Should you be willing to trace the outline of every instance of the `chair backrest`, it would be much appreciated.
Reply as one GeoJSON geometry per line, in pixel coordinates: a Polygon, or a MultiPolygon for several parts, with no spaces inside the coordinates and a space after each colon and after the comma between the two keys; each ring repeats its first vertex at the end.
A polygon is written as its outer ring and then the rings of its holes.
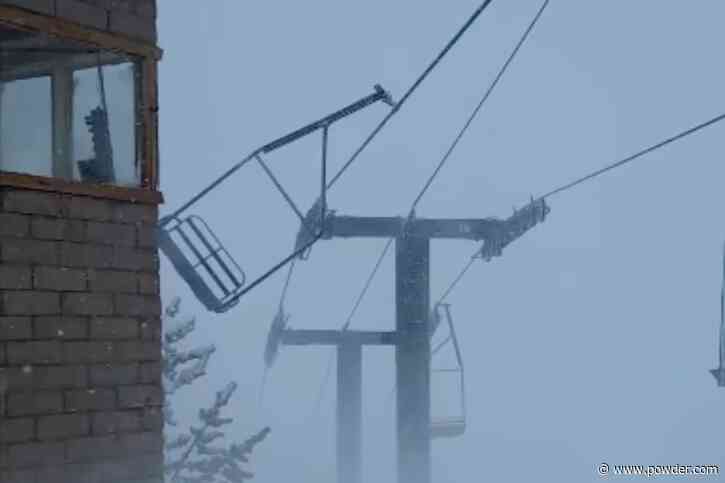
{"type": "Polygon", "coordinates": [[[182,219],[176,219],[159,229],[159,248],[168,258],[178,273],[187,283],[195,295],[209,310],[220,313],[228,310],[238,302],[237,296],[244,288],[246,277],[243,271],[203,220],[197,216],[192,215],[182,219]]]}

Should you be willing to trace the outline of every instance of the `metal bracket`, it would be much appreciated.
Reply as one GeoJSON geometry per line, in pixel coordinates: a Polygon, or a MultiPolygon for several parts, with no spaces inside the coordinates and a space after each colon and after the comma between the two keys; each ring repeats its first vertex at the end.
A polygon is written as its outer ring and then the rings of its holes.
{"type": "Polygon", "coordinates": [[[539,223],[543,222],[550,211],[550,207],[546,203],[545,199],[542,198],[534,200],[532,196],[530,203],[518,210],[514,210],[514,214],[505,220],[501,220],[499,229],[495,231],[492,235],[486,238],[480,251],[476,254],[476,258],[481,258],[485,261],[489,262],[492,258],[501,256],[503,249],[539,223]]]}

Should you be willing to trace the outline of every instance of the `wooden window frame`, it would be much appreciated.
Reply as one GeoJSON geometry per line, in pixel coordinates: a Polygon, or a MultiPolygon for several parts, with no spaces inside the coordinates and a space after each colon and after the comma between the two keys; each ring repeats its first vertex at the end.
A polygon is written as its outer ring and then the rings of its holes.
{"type": "Polygon", "coordinates": [[[64,72],[58,70],[51,72],[52,83],[54,152],[52,157],[54,177],[49,177],[18,173],[0,172],[0,186],[58,192],[62,193],[155,204],[163,202],[163,198],[158,189],[159,181],[158,152],[158,83],[157,64],[164,52],[154,44],[133,39],[124,35],[102,31],[57,18],[30,12],[16,7],[0,6],[0,24],[16,29],[36,32],[61,39],[80,42],[102,49],[132,55],[139,59],[136,65],[141,79],[135,84],[138,91],[134,97],[136,103],[137,125],[136,133],[137,158],[141,164],[141,186],[137,188],[72,181],[58,176],[69,178],[67,171],[71,166],[65,162],[73,148],[62,143],[58,146],[55,139],[65,124],[69,123],[67,107],[59,104],[68,101],[69,96],[62,94],[72,83],[72,71],[64,72]],[[62,152],[55,153],[59,146],[62,152]]]}

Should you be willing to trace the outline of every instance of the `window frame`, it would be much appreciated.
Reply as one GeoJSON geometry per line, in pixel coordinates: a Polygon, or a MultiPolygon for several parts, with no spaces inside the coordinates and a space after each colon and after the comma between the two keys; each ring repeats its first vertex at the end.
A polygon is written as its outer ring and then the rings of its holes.
{"type": "Polygon", "coordinates": [[[64,40],[81,42],[106,51],[113,51],[136,57],[135,65],[138,72],[135,83],[136,145],[137,160],[141,165],[141,186],[136,188],[103,184],[95,184],[71,180],[72,166],[67,160],[71,159],[72,139],[68,142],[68,136],[59,136],[63,129],[71,127],[72,97],[67,90],[72,88],[74,68],[54,67],[46,74],[38,70],[36,75],[51,75],[51,88],[53,132],[52,177],[0,171],[0,186],[6,186],[139,202],[160,203],[164,200],[158,189],[159,180],[158,155],[158,93],[157,64],[164,52],[154,44],[129,38],[123,35],[97,30],[54,17],[33,13],[14,7],[0,6],[0,25],[19,30],[31,31],[64,40]]]}

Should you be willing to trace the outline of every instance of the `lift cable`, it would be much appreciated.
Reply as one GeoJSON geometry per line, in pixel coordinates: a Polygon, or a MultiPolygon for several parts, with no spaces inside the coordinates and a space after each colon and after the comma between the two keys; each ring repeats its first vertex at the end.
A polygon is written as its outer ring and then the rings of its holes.
{"type": "Polygon", "coordinates": [[[635,160],[647,154],[665,146],[679,140],[705,128],[717,123],[725,119],[725,113],[724,113],[707,121],[697,125],[656,144],[640,151],[630,156],[612,164],[553,190],[544,195],[540,196],[539,199],[547,198],[551,196],[570,189],[581,183],[605,173],[606,172],[635,160]]]}
{"type": "MultiPolygon", "coordinates": [[[[412,204],[410,211],[412,213],[435,178],[440,173],[441,169],[447,161],[452,153],[487,100],[517,54],[525,41],[548,5],[551,0],[546,0],[522,36],[514,49],[486,91],[484,95],[455,138],[451,145],[442,158],[431,176],[427,181],[422,189],[412,204]]],[[[383,253],[379,257],[376,266],[378,265],[389,248],[394,238],[391,238],[383,249],[383,253]]],[[[372,277],[377,272],[374,269],[372,277]]],[[[359,304],[360,300],[359,298],[356,304],[359,304]]]]}
{"type": "MultiPolygon", "coordinates": [[[[390,238],[378,258],[375,265],[355,303],[348,317],[340,330],[344,331],[348,329],[356,312],[372,283],[384,259],[393,243],[394,238],[390,238]]],[[[327,385],[331,376],[335,355],[334,350],[330,354],[324,375],[313,410],[311,414],[314,415],[318,414],[327,385]]]]}
{"type": "MultiPolygon", "coordinates": [[[[550,191],[544,195],[540,196],[538,201],[571,189],[578,185],[616,168],[624,165],[654,151],[712,125],[725,120],[725,113],[724,113],[653,145],[625,158],[550,191]]],[[[720,359],[720,368],[711,371],[720,385],[725,385],[725,369],[723,369],[723,362],[725,358],[723,354],[723,340],[725,332],[725,290],[724,287],[721,293],[721,312],[720,359]]],[[[477,250],[441,296],[436,304],[442,304],[465,275],[476,260],[479,250],[477,250]]],[[[450,335],[437,345],[430,355],[434,356],[450,339],[450,335]]],[[[391,405],[397,389],[394,385],[387,399],[387,405],[391,405]]],[[[724,257],[723,272],[725,281],[725,255],[724,257]]]]}
{"type": "MultiPolygon", "coordinates": [[[[551,0],[545,0],[541,7],[523,34],[477,105],[439,162],[436,168],[411,205],[408,218],[410,220],[418,204],[455,149],[507,70],[551,0]]],[[[374,268],[354,306],[351,315],[340,330],[347,330],[354,314],[367,291],[381,263],[395,239],[391,237],[386,244],[378,258],[374,268]]],[[[318,413],[326,387],[331,376],[334,354],[330,356],[312,415],[318,413]]],[[[473,263],[473,258],[469,265],[454,283],[454,286],[473,263]]],[[[487,1],[474,15],[473,19],[488,5],[487,1]]],[[[401,101],[405,100],[419,82],[418,81],[401,101]]],[[[459,33],[452,43],[459,37],[462,32],[459,33]]],[[[395,111],[393,109],[389,116],[395,111]]]]}
{"type": "Polygon", "coordinates": [[[433,182],[468,129],[508,68],[511,63],[514,59],[548,5],[550,0],[545,0],[544,2],[515,47],[478,104],[448,149],[412,204],[410,212],[413,212],[422,198],[433,182]]]}
{"type": "Polygon", "coordinates": [[[373,140],[390,120],[402,107],[428,76],[437,66],[445,56],[457,43],[463,35],[473,24],[493,0],[485,0],[474,12],[464,25],[460,29],[431,63],[409,88],[403,96],[394,106],[391,110],[380,122],[357,149],[348,160],[330,180],[325,187],[329,190],[333,186],[364,150],[373,140]]]}
{"type": "Polygon", "coordinates": [[[417,89],[429,74],[433,71],[443,58],[455,45],[476,20],[484,10],[488,7],[492,0],[485,0],[475,11],[471,16],[422,74],[418,78],[399,101],[395,105],[393,109],[387,114],[350,158],[330,180],[326,188],[330,189],[342,175],[352,164],[362,152],[372,141],[387,123],[400,109],[407,100],[417,89]]]}
{"type": "MultiPolygon", "coordinates": [[[[631,162],[643,156],[697,132],[705,128],[725,120],[725,112],[707,121],[703,122],[651,146],[641,150],[629,156],[575,180],[550,191],[537,199],[542,200],[571,189],[578,185],[631,162]]],[[[473,263],[476,258],[477,251],[473,255],[468,263],[441,297],[439,303],[449,296],[453,289],[465,274],[473,263]]]]}
{"type": "MultiPolygon", "coordinates": [[[[474,254],[453,281],[443,293],[439,299],[436,305],[441,304],[448,296],[453,290],[460,281],[471,267],[476,259],[476,254],[474,254]]],[[[478,250],[475,252],[478,253],[478,250]]]]}
{"type": "Polygon", "coordinates": [[[296,263],[296,259],[291,261],[289,266],[288,271],[280,298],[279,303],[279,309],[282,310],[283,305],[290,283],[296,263]]]}
{"type": "MultiPolygon", "coordinates": [[[[653,145],[623,159],[608,165],[600,169],[550,191],[537,199],[541,200],[566,191],[584,182],[594,178],[608,171],[615,169],[654,151],[712,125],[725,120],[725,113],[679,133],[658,143],[653,145]]],[[[441,304],[451,293],[471,267],[477,258],[478,250],[476,250],[470,259],[439,298],[437,304],[441,304]]],[[[395,393],[395,386],[389,396],[388,405],[395,393]]],[[[443,344],[439,344],[435,351],[436,353],[443,344]]]]}
{"type": "Polygon", "coordinates": [[[387,242],[377,260],[375,265],[355,303],[345,323],[342,325],[341,330],[347,330],[349,327],[356,312],[373,281],[380,267],[394,240],[394,238],[390,238],[387,242]]]}
{"type": "MultiPolygon", "coordinates": [[[[493,0],[484,0],[466,22],[450,40],[443,49],[409,88],[403,96],[363,142],[348,160],[335,175],[331,178],[325,189],[331,189],[332,187],[352,164],[362,152],[372,141],[388,122],[402,107],[428,76],[455,45],[489,5],[493,0]]],[[[364,289],[355,305],[357,307],[367,291],[367,287],[364,289]]],[[[349,325],[356,308],[355,306],[346,324],[349,325]]],[[[372,281],[377,270],[375,269],[370,281],[372,281]]],[[[386,254],[389,247],[389,243],[384,250],[386,254]]],[[[384,255],[379,257],[381,262],[384,255]]],[[[283,293],[282,302],[284,299],[284,291],[283,293]]]]}

